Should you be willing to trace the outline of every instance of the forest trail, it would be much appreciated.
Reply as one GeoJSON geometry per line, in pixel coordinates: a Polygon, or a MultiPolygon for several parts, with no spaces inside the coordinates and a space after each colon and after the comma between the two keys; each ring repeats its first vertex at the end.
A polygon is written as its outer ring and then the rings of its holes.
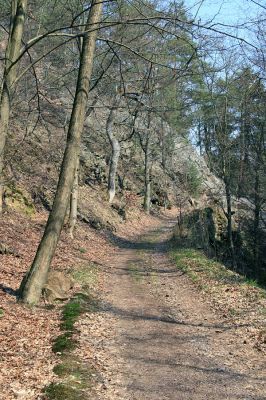
{"type": "Polygon", "coordinates": [[[266,399],[266,375],[262,357],[255,349],[247,348],[237,333],[237,326],[233,325],[217,316],[186,276],[181,273],[171,261],[167,253],[167,247],[174,221],[165,218],[160,228],[141,237],[136,241],[118,240],[118,250],[106,269],[105,298],[103,302],[102,318],[99,323],[105,338],[99,338],[98,334],[89,333],[90,341],[98,358],[104,366],[105,383],[99,387],[99,399],[118,400],[173,400],[184,399],[189,400],[250,399],[259,400],[266,399]]]}

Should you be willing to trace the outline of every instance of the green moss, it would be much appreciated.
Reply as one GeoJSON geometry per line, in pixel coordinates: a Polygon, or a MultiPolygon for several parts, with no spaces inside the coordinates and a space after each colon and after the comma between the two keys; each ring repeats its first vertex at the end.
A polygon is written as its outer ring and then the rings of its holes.
{"type": "Polygon", "coordinates": [[[0,308],[0,318],[4,316],[4,310],[0,308]]]}
{"type": "Polygon", "coordinates": [[[85,393],[78,389],[67,384],[61,383],[52,383],[52,384],[47,387],[46,386],[45,393],[49,400],[83,400],[87,399],[87,397],[85,393]]]}
{"type": "Polygon", "coordinates": [[[55,353],[63,353],[68,352],[72,350],[76,347],[76,342],[72,338],[73,333],[75,330],[74,326],[80,315],[85,312],[96,312],[99,308],[98,301],[91,296],[85,293],[81,292],[76,294],[71,301],[64,306],[62,312],[62,321],[60,325],[61,330],[66,332],[55,339],[53,344],[52,349],[55,353]]]}
{"type": "Polygon", "coordinates": [[[64,383],[68,382],[73,386],[80,389],[82,388],[86,388],[90,387],[93,376],[97,374],[97,372],[94,368],[84,364],[79,360],[79,358],[72,355],[62,357],[62,362],[54,367],[53,372],[61,378],[64,379],[64,383]]]}
{"type": "Polygon", "coordinates": [[[73,331],[74,329],[74,324],[79,316],[82,312],[82,308],[80,302],[74,299],[65,305],[63,309],[62,316],[62,322],[60,326],[62,330],[69,331],[73,331]]]}
{"type": "Polygon", "coordinates": [[[59,336],[55,339],[53,344],[52,349],[54,353],[61,353],[68,352],[72,350],[76,347],[76,342],[73,340],[72,335],[72,334],[68,332],[59,336]]]}
{"type": "Polygon", "coordinates": [[[92,376],[96,374],[95,370],[87,365],[84,365],[78,357],[72,354],[72,350],[76,348],[77,342],[72,338],[75,331],[75,323],[83,312],[96,312],[99,308],[98,302],[90,293],[91,289],[97,281],[97,269],[93,266],[86,266],[73,273],[73,278],[82,285],[82,291],[75,294],[73,298],[63,307],[60,327],[63,333],[55,339],[52,348],[55,353],[60,353],[61,363],[54,367],[54,372],[62,379],[62,383],[53,383],[45,388],[45,394],[49,400],[84,400],[88,398],[87,394],[92,385],[92,376]]]}

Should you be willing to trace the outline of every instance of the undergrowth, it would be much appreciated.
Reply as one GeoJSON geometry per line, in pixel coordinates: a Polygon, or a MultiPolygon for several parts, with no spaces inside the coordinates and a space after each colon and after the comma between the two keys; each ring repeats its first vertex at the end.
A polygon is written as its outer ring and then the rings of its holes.
{"type": "Polygon", "coordinates": [[[177,267],[182,271],[191,277],[195,276],[196,279],[200,280],[201,276],[209,280],[214,281],[218,283],[225,284],[248,286],[257,288],[261,291],[261,295],[263,295],[264,289],[259,284],[256,280],[251,280],[246,277],[228,269],[228,268],[219,262],[213,259],[209,259],[202,251],[191,248],[176,248],[172,247],[170,253],[175,262],[177,267]]]}
{"type": "Polygon", "coordinates": [[[242,275],[230,270],[225,266],[219,262],[206,256],[203,251],[191,248],[176,247],[172,244],[170,254],[178,269],[188,276],[202,291],[211,293],[213,299],[220,301],[221,298],[225,298],[228,304],[228,316],[236,316],[241,315],[249,306],[251,311],[255,303],[265,298],[266,296],[266,292],[264,288],[259,285],[257,281],[249,279],[242,275]],[[243,305],[235,304],[234,303],[233,299],[236,292],[241,296],[247,298],[247,303],[243,305]],[[230,299],[232,303],[229,307],[230,299]]]}

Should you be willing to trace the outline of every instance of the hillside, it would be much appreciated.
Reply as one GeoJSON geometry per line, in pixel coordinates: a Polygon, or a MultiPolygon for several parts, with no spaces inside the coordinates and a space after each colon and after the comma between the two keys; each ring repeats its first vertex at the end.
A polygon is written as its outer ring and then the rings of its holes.
{"type": "Polygon", "coordinates": [[[266,161],[265,10],[261,0],[250,2],[245,18],[228,24],[221,1],[219,13],[208,20],[201,17],[205,2],[147,0],[84,1],[0,0],[0,329],[1,343],[0,366],[0,399],[7,400],[207,400],[241,399],[260,400],[265,399],[266,309],[266,161]]]}

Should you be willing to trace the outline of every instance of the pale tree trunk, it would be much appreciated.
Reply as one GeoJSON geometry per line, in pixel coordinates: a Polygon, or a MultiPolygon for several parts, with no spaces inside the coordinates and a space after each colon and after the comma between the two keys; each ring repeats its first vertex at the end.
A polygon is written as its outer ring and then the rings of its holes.
{"type": "Polygon", "coordinates": [[[150,134],[151,134],[150,129],[150,112],[148,115],[148,122],[144,139],[139,132],[139,138],[141,147],[144,153],[144,180],[145,184],[144,205],[144,209],[147,214],[151,213],[150,212],[151,196],[151,178],[150,174],[151,170],[151,142],[150,144],[151,139],[150,134]]]}
{"type": "Polygon", "coordinates": [[[74,231],[77,221],[77,213],[78,203],[79,183],[79,157],[78,157],[73,186],[70,198],[70,202],[69,223],[69,231],[71,239],[75,238],[74,237],[74,231]]]}
{"type": "Polygon", "coordinates": [[[118,163],[120,155],[121,146],[118,140],[115,136],[113,132],[113,122],[115,109],[116,109],[118,104],[118,100],[116,100],[114,105],[110,111],[107,121],[106,128],[107,135],[111,145],[112,150],[110,162],[108,181],[108,183],[109,203],[112,203],[116,193],[116,178],[118,163]]]}
{"type": "MultiPolygon", "coordinates": [[[[77,222],[78,212],[78,207],[79,185],[79,175],[80,157],[78,157],[73,186],[70,197],[69,214],[68,218],[69,232],[71,239],[74,239],[74,230],[77,222]]],[[[97,100],[97,98],[93,100],[92,104],[89,109],[86,113],[86,118],[90,115],[93,110],[93,106],[96,104],[97,100]]],[[[81,38],[81,45],[83,42],[83,38],[81,38]]]]}
{"type": "Polygon", "coordinates": [[[120,156],[120,148],[121,150],[120,144],[118,140],[114,138],[112,141],[112,151],[110,165],[108,181],[109,202],[110,203],[112,203],[116,193],[116,176],[119,158],[120,156]]]}
{"type": "Polygon", "coordinates": [[[145,151],[144,149],[145,155],[145,190],[144,205],[144,209],[147,214],[151,213],[150,212],[151,194],[151,182],[150,171],[151,167],[150,152],[150,140],[149,136],[147,136],[145,146],[145,151]]]}
{"type": "Polygon", "coordinates": [[[92,67],[96,41],[102,10],[102,2],[92,0],[91,7],[87,21],[86,31],[92,30],[84,35],[81,57],[75,97],[70,120],[67,138],[67,142],[52,210],[49,216],[44,233],[36,253],[32,266],[22,281],[19,292],[20,300],[28,304],[36,304],[39,300],[46,281],[51,262],[54,255],[63,225],[70,198],[71,191],[73,186],[77,162],[79,156],[81,137],[85,118],[92,67]]]}
{"type": "Polygon", "coordinates": [[[13,0],[11,4],[11,14],[10,30],[8,42],[5,57],[5,63],[2,87],[0,101],[0,213],[2,213],[3,203],[3,198],[4,180],[3,176],[4,166],[4,152],[8,133],[12,98],[12,94],[14,90],[14,83],[16,79],[17,71],[17,64],[12,65],[17,59],[20,53],[22,38],[24,27],[27,5],[27,0],[13,0]]]}

